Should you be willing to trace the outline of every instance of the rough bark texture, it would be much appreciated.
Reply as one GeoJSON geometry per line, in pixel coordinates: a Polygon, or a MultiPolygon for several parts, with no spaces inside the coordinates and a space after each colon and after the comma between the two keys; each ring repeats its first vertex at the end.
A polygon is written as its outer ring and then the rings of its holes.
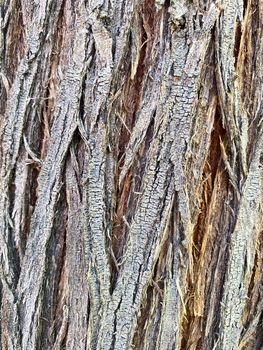
{"type": "Polygon", "coordinates": [[[169,0],[1,0],[1,37],[0,54],[1,76],[1,98],[0,142],[1,147],[0,198],[0,337],[2,350],[64,349],[119,350],[132,349],[197,349],[208,350],[261,349],[263,345],[263,240],[262,233],[263,85],[263,4],[261,0],[169,0]]]}

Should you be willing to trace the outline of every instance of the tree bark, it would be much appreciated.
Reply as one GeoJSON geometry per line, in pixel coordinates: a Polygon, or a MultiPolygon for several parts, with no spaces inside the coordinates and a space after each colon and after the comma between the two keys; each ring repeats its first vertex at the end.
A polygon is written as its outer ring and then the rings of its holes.
{"type": "Polygon", "coordinates": [[[263,138],[262,130],[263,94],[263,4],[261,0],[169,0],[35,0],[1,0],[1,96],[0,147],[1,151],[0,208],[0,329],[1,349],[28,350],[34,349],[149,350],[195,349],[210,350],[261,349],[263,345],[262,327],[263,293],[262,180],[263,138]]]}

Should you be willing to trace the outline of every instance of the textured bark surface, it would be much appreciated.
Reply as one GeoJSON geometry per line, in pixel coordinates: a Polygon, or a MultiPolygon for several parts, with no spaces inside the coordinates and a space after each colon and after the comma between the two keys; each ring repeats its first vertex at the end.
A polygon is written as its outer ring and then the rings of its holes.
{"type": "Polygon", "coordinates": [[[263,85],[263,4],[261,0],[169,0],[1,0],[1,43],[0,48],[1,92],[0,147],[1,153],[0,196],[0,340],[2,350],[64,349],[119,350],[132,349],[197,349],[208,350],[261,349],[263,345],[263,240],[262,233],[263,85]]]}

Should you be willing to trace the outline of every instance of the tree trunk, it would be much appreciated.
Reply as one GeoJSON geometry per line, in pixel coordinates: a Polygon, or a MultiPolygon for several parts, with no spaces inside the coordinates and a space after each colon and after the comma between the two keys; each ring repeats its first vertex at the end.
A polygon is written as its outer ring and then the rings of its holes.
{"type": "Polygon", "coordinates": [[[1,349],[28,350],[35,349],[148,350],[197,349],[208,350],[261,349],[263,345],[263,242],[262,233],[263,85],[263,4],[261,0],[193,0],[35,0],[1,0],[1,104],[0,139],[1,145],[0,252],[1,256],[0,283],[1,349]]]}

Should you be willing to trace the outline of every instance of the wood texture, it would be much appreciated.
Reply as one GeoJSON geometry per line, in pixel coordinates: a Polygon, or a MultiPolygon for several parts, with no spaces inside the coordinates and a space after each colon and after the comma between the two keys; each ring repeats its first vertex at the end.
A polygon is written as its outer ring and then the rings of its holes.
{"type": "Polygon", "coordinates": [[[0,68],[1,72],[0,169],[0,341],[2,350],[66,349],[115,350],[135,349],[184,350],[212,350],[261,349],[263,345],[262,313],[263,307],[263,253],[262,224],[263,174],[262,170],[263,148],[263,4],[261,0],[193,0],[88,0],[1,0],[0,68]]]}

